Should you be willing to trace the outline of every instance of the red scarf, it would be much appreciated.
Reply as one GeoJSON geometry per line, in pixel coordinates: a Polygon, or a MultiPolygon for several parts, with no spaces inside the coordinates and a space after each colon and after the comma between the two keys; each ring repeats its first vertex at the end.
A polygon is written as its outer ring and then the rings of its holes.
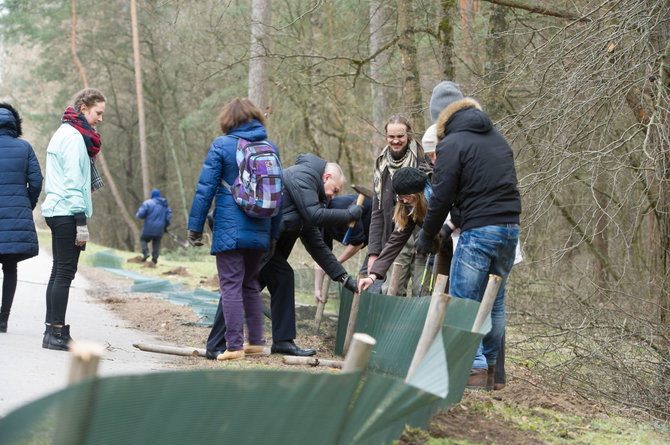
{"type": "Polygon", "coordinates": [[[65,111],[62,118],[62,123],[67,123],[71,125],[80,132],[83,138],[89,155],[92,160],[94,161],[101,148],[101,140],[100,136],[90,125],[81,113],[77,112],[72,107],[68,107],[65,111]]]}

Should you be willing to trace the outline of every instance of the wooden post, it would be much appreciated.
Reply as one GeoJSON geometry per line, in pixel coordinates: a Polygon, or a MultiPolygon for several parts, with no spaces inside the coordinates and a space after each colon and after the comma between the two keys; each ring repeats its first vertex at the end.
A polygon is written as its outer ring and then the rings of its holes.
{"type": "Polygon", "coordinates": [[[411,363],[406,378],[407,382],[415,372],[431,346],[442,326],[447,306],[451,297],[445,293],[434,292],[432,295],[423,330],[419,340],[411,363]]]}
{"type": "Polygon", "coordinates": [[[368,363],[370,354],[372,349],[376,343],[376,340],[369,335],[364,333],[355,333],[353,336],[353,340],[351,346],[351,350],[346,355],[342,369],[342,372],[353,372],[360,369],[364,369],[368,363]]]}
{"type": "Polygon", "coordinates": [[[360,299],[360,295],[357,291],[353,296],[349,317],[343,348],[342,353],[346,356],[349,348],[352,337],[354,333],[360,299]]]}
{"type": "Polygon", "coordinates": [[[448,275],[438,274],[433,289],[432,295],[438,294],[441,293],[446,293],[446,287],[448,283],[448,275]]]}
{"type": "Polygon", "coordinates": [[[320,366],[335,368],[341,369],[343,365],[343,361],[337,360],[317,359],[319,358],[311,357],[289,356],[285,355],[282,359],[285,364],[298,365],[306,365],[315,367],[320,366]]]}
{"type": "Polygon", "coordinates": [[[490,313],[495,302],[495,299],[502,283],[502,278],[496,275],[490,274],[489,278],[479,309],[472,327],[472,332],[479,332],[486,318],[490,313]]]}
{"type": "Polygon", "coordinates": [[[82,380],[95,377],[97,373],[98,366],[100,359],[105,354],[105,348],[101,345],[97,343],[82,341],[71,341],[69,345],[69,349],[71,356],[71,362],[68,383],[73,384],[82,380]]]}
{"type": "Polygon", "coordinates": [[[322,284],[321,296],[324,301],[322,302],[318,302],[316,311],[315,320],[315,332],[318,334],[323,315],[324,310],[326,304],[328,300],[328,295],[331,279],[326,275],[322,284]]]}
{"type": "Polygon", "coordinates": [[[387,291],[387,295],[396,296],[398,292],[398,288],[403,266],[399,263],[395,262],[393,263],[392,272],[390,278],[389,286],[387,291]]]}

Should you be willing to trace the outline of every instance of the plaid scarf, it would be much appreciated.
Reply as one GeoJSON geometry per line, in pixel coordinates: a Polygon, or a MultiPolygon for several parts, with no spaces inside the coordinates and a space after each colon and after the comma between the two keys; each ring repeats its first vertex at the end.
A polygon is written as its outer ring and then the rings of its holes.
{"type": "Polygon", "coordinates": [[[62,122],[72,126],[79,131],[83,138],[90,158],[91,166],[91,190],[94,192],[104,186],[104,183],[95,164],[96,158],[101,149],[101,140],[100,136],[90,125],[81,113],[76,112],[72,107],[68,107],[65,111],[62,117],[62,122]]]}

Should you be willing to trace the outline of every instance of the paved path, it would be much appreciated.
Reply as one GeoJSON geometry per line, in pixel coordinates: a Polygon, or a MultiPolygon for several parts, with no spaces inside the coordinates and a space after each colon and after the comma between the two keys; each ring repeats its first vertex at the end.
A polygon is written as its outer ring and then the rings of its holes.
{"type": "MultiPolygon", "coordinates": [[[[45,292],[50,272],[52,260],[49,251],[41,250],[39,256],[19,263],[17,290],[9,320],[7,333],[0,333],[0,416],[4,416],[18,407],[66,386],[69,373],[70,356],[68,352],[47,350],[41,347],[44,329],[45,305],[45,292]]],[[[87,295],[86,288],[95,285],[78,273],[73,283],[65,322],[71,325],[71,334],[74,339],[92,341],[107,347],[107,351],[100,363],[98,375],[102,376],[143,373],[167,370],[178,358],[167,355],[142,352],[132,347],[133,343],[141,342],[165,344],[152,336],[130,328],[126,322],[87,295]]]]}

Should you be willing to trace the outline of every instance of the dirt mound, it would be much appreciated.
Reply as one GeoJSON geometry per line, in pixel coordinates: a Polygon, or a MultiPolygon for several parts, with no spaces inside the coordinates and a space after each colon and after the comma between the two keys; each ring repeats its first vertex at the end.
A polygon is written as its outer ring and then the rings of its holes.
{"type": "Polygon", "coordinates": [[[192,277],[192,276],[185,267],[181,266],[177,267],[163,273],[163,275],[170,276],[175,276],[192,277]]]}
{"type": "Polygon", "coordinates": [[[210,289],[215,292],[219,292],[219,284],[218,275],[214,275],[209,278],[205,280],[200,280],[200,285],[205,288],[210,289]]]}
{"type": "Polygon", "coordinates": [[[126,260],[129,263],[142,263],[143,261],[142,256],[140,255],[133,257],[126,260]]]}

